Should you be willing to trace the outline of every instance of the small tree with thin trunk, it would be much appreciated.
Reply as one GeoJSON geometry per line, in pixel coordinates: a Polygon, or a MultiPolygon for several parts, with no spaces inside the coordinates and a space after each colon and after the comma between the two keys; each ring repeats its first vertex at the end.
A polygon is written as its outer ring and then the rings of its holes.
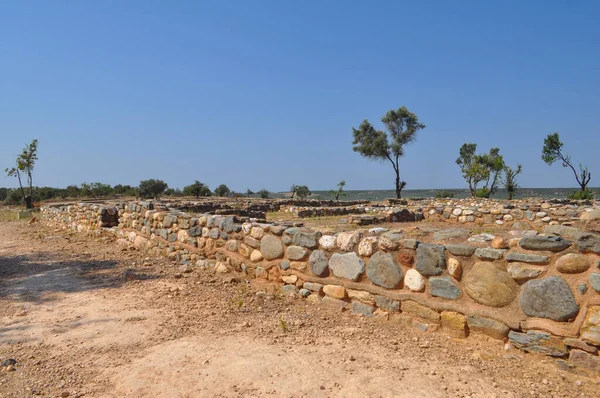
{"type": "Polygon", "coordinates": [[[22,196],[27,208],[29,209],[33,207],[32,199],[33,195],[32,174],[35,163],[38,159],[37,154],[38,139],[34,139],[29,145],[24,148],[16,160],[16,166],[9,169],[5,169],[5,171],[9,177],[16,177],[18,180],[22,196]],[[27,179],[28,193],[27,195],[22,183],[21,173],[25,174],[27,179]]]}
{"type": "Polygon", "coordinates": [[[576,170],[571,161],[570,155],[562,153],[562,148],[564,144],[560,141],[559,133],[556,132],[547,136],[544,141],[544,145],[542,155],[542,159],[549,165],[551,165],[558,160],[562,161],[562,165],[571,169],[575,176],[576,180],[580,187],[581,192],[587,191],[586,190],[591,178],[591,174],[588,169],[588,168],[579,164],[579,174],[576,170]]]}
{"type": "Polygon", "coordinates": [[[516,180],[517,175],[521,173],[522,169],[522,165],[518,164],[516,169],[513,169],[507,165],[504,166],[504,175],[501,179],[508,194],[508,200],[512,200],[519,186],[516,180]]]}
{"type": "Polygon", "coordinates": [[[386,113],[381,120],[385,125],[387,132],[375,129],[367,120],[363,121],[358,129],[353,128],[353,150],[363,156],[369,159],[382,161],[389,160],[393,167],[395,174],[395,190],[397,198],[401,198],[401,190],[405,187],[406,182],[400,180],[399,158],[404,155],[404,146],[415,141],[417,132],[427,126],[419,122],[417,115],[411,112],[404,106],[396,110],[391,110],[386,113]]]}
{"type": "Polygon", "coordinates": [[[337,190],[330,190],[329,193],[333,196],[336,201],[339,201],[340,196],[346,196],[346,192],[344,192],[344,187],[346,183],[344,179],[337,184],[337,190]]]}

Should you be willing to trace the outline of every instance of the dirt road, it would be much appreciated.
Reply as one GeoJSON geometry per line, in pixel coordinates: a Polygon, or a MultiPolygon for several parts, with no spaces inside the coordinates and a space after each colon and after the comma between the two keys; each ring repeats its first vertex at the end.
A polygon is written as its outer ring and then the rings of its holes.
{"type": "Polygon", "coordinates": [[[561,370],[555,360],[514,350],[505,351],[502,343],[478,335],[462,340],[448,338],[443,332],[422,332],[406,324],[402,316],[369,319],[281,295],[268,285],[246,280],[240,275],[216,275],[209,271],[197,269],[183,269],[163,258],[148,258],[139,252],[116,245],[114,237],[92,238],[20,222],[0,222],[0,359],[15,358],[17,362],[15,371],[0,373],[0,397],[26,397],[30,396],[141,397],[273,396],[280,397],[507,397],[538,396],[551,397],[598,396],[600,381],[573,370],[561,370]]]}

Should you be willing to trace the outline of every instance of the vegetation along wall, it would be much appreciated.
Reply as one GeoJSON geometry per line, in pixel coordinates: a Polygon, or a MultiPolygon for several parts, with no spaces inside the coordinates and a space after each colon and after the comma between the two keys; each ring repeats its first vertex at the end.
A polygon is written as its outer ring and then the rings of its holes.
{"type": "MultiPolygon", "coordinates": [[[[414,324],[423,329],[442,327],[454,337],[465,337],[470,333],[483,333],[495,339],[509,339],[512,345],[521,349],[569,359],[576,365],[600,371],[600,359],[597,352],[600,345],[600,235],[543,220],[559,208],[548,205],[536,212],[514,211],[481,213],[480,217],[455,210],[461,206],[444,206],[440,212],[424,209],[427,216],[474,217],[482,220],[489,214],[491,222],[519,218],[539,227],[508,230],[508,237],[502,238],[461,228],[438,229],[431,234],[408,233],[377,227],[336,233],[294,226],[293,223],[265,223],[230,215],[193,215],[151,202],[130,202],[114,206],[83,204],[42,208],[42,221],[52,226],[84,232],[109,231],[119,236],[118,243],[170,257],[184,264],[213,269],[217,273],[242,272],[253,278],[261,278],[281,284],[284,293],[298,295],[312,302],[332,304],[366,316],[383,311],[390,313],[403,312],[414,316],[414,324]]],[[[559,210],[566,218],[568,209],[559,210]]],[[[600,211],[591,209],[586,214],[600,211]]]]}

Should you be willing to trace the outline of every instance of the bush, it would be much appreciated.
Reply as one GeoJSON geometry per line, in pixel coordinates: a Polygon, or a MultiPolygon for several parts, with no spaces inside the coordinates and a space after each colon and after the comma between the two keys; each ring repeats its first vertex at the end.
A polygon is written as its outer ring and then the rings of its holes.
{"type": "Polygon", "coordinates": [[[261,190],[257,192],[261,198],[265,199],[269,197],[270,192],[269,191],[265,189],[261,189],[261,190]]]}
{"type": "Polygon", "coordinates": [[[572,192],[569,196],[570,199],[577,200],[593,200],[594,198],[594,192],[586,189],[587,190],[581,191],[582,190],[572,192]]]}
{"type": "Polygon", "coordinates": [[[436,199],[449,198],[454,198],[454,193],[444,190],[440,190],[442,191],[436,191],[434,196],[436,199]]]}
{"type": "Polygon", "coordinates": [[[222,197],[228,196],[229,195],[231,191],[225,184],[222,184],[215,188],[214,194],[215,192],[215,196],[222,197]]]}
{"type": "Polygon", "coordinates": [[[149,180],[145,180],[140,182],[139,187],[139,194],[144,198],[158,198],[169,186],[162,180],[151,179],[149,180]]]}
{"type": "Polygon", "coordinates": [[[479,198],[488,198],[490,197],[491,191],[487,188],[483,187],[485,188],[478,189],[475,194],[476,197],[479,198]]]}

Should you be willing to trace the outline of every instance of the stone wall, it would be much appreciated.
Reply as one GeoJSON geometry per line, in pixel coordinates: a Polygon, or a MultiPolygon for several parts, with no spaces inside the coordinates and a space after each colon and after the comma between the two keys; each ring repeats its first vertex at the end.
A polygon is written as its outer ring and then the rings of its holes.
{"type": "Polygon", "coordinates": [[[569,358],[575,365],[600,370],[600,359],[597,353],[600,342],[600,235],[582,231],[574,227],[543,220],[541,213],[572,219],[590,211],[565,207],[538,207],[503,209],[497,215],[493,208],[488,213],[477,208],[481,216],[465,213],[462,205],[447,206],[453,211],[435,211],[438,216],[483,218],[499,216],[508,223],[508,215],[516,219],[522,215],[527,227],[506,230],[506,236],[493,236],[487,233],[475,234],[469,229],[455,228],[428,231],[417,229],[410,233],[382,228],[359,229],[350,232],[326,233],[289,224],[266,223],[238,216],[210,215],[196,216],[152,202],[129,202],[110,207],[87,204],[43,208],[41,218],[50,225],[85,232],[107,231],[121,236],[118,243],[169,257],[188,267],[210,268],[219,273],[242,272],[250,278],[260,278],[279,283],[284,294],[295,294],[315,303],[326,303],[364,315],[403,313],[414,318],[413,324],[421,329],[442,328],[454,337],[465,337],[471,333],[482,333],[496,339],[509,339],[513,346],[559,358],[569,358]]]}

